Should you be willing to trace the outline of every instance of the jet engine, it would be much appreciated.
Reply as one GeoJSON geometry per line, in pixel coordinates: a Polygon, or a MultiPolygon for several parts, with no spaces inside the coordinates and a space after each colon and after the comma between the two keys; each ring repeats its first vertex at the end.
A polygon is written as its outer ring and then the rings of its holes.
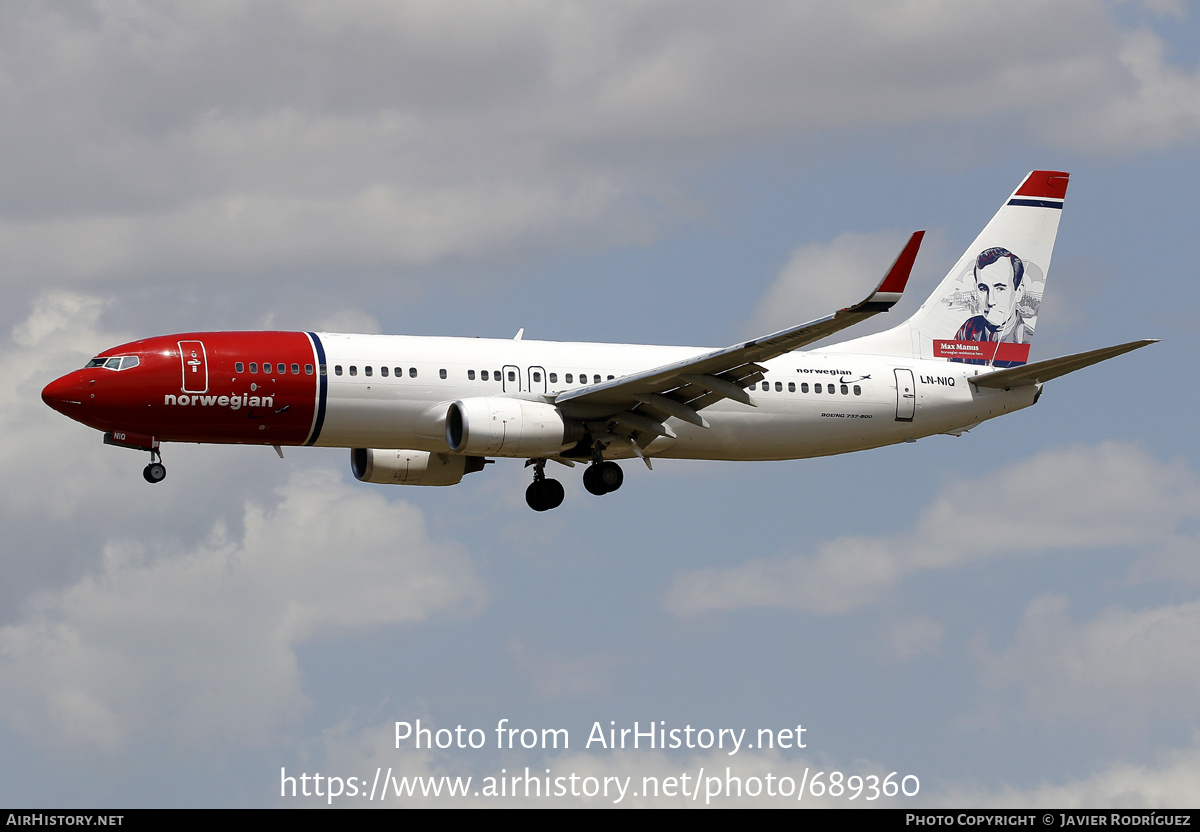
{"type": "Polygon", "coordinates": [[[446,440],[451,450],[457,453],[514,457],[531,457],[552,455],[578,442],[585,432],[583,424],[565,418],[556,407],[550,404],[505,397],[477,397],[453,402],[448,411],[446,421],[446,440]]]}
{"type": "Polygon", "coordinates": [[[437,486],[457,485],[465,474],[482,470],[486,462],[481,456],[454,455],[404,449],[377,449],[355,448],[351,450],[352,471],[357,480],[368,483],[437,486]]]}

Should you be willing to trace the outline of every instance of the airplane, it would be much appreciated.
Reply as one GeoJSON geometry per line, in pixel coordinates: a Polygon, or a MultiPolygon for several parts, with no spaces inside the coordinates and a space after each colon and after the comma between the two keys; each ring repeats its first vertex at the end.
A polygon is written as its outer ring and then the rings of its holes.
{"type": "Polygon", "coordinates": [[[624,482],[619,460],[652,459],[781,460],[841,454],[944,434],[960,435],[980,423],[1038,402],[1044,382],[1153,343],[1146,339],[1034,363],[1027,361],[1070,175],[1056,171],[1032,171],[1020,184],[919,309],[892,329],[818,348],[805,347],[894,307],[906,287],[924,232],[915,232],[869,296],[829,316],[721,349],[525,340],[521,330],[513,340],[268,331],[184,333],[152,337],[104,350],[85,365],[46,385],[41,397],[49,407],[102,432],[106,444],[150,452],[143,478],[156,484],[166,477],[159,446],[165,442],[271,445],[282,458],[284,446],[349,447],[353,476],[365,483],[450,486],[498,458],[525,459],[534,470],[525,500],[536,512],[556,508],[565,500],[562,483],[546,475],[546,463],[584,464],[583,485],[594,496],[615,492],[624,482]]]}

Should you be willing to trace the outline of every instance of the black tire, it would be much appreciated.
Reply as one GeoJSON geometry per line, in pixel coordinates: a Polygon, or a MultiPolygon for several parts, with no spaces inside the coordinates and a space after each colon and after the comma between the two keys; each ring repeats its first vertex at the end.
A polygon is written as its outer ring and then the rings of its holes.
{"type": "Polygon", "coordinates": [[[543,495],[547,509],[553,509],[558,507],[563,503],[565,496],[565,490],[563,486],[559,481],[552,479],[544,479],[541,484],[543,491],[543,495]]]}
{"type": "Polygon", "coordinates": [[[597,496],[607,494],[617,490],[623,482],[623,471],[617,463],[610,461],[605,461],[588,466],[583,476],[583,483],[586,490],[597,496]]]}
{"type": "Polygon", "coordinates": [[[591,494],[599,496],[607,493],[607,489],[600,479],[599,472],[600,465],[591,465],[584,471],[583,478],[583,484],[586,490],[591,494]]]}
{"type": "Polygon", "coordinates": [[[605,488],[605,493],[610,493],[619,489],[623,482],[623,471],[617,463],[612,461],[606,461],[598,464],[598,478],[605,488]]]}
{"type": "Polygon", "coordinates": [[[154,484],[158,483],[164,480],[166,476],[166,471],[165,467],[162,463],[152,462],[146,466],[143,472],[144,479],[148,482],[154,484]]]}
{"type": "Polygon", "coordinates": [[[526,501],[531,509],[540,512],[556,508],[562,504],[565,494],[564,488],[558,480],[544,479],[530,484],[526,491],[526,501]]]}

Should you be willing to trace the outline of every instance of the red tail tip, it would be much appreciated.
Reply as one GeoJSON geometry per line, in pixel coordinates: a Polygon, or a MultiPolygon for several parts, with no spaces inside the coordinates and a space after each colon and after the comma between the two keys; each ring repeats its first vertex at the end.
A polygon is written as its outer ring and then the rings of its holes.
{"type": "Polygon", "coordinates": [[[1057,171],[1032,171],[1014,195],[1037,198],[1047,198],[1064,199],[1069,181],[1069,173],[1057,171]]]}

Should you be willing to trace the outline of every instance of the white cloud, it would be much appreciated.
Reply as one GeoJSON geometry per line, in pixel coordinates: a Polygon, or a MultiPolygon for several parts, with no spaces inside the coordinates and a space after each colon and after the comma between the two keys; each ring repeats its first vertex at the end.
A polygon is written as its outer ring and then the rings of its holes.
{"type": "Polygon", "coordinates": [[[1109,608],[1089,622],[1077,623],[1069,619],[1067,598],[1043,595],[1029,605],[1011,645],[998,654],[980,646],[978,656],[983,684],[993,688],[1016,687],[1022,692],[1027,712],[1058,725],[1065,719],[1098,723],[1116,731],[1136,730],[1150,719],[1194,721],[1200,711],[1194,692],[1200,687],[1200,601],[1135,611],[1120,607],[1109,608]]]}
{"type": "Polygon", "coordinates": [[[1187,73],[1165,61],[1163,41],[1150,31],[1138,31],[1127,36],[1118,53],[1119,60],[1131,82],[1122,84],[1115,93],[1098,100],[1094,107],[1066,113],[1064,119],[1049,120],[1044,127],[1045,134],[1056,143],[1065,144],[1083,135],[1087,135],[1091,147],[1098,150],[1123,151],[1133,148],[1158,148],[1181,142],[1194,142],[1200,134],[1200,69],[1187,73]]]}
{"type": "Polygon", "coordinates": [[[591,654],[567,659],[545,655],[539,651],[534,651],[515,640],[509,644],[509,652],[523,679],[527,679],[534,693],[542,699],[576,701],[612,692],[614,671],[623,663],[619,657],[610,653],[591,654]]]}
{"type": "Polygon", "coordinates": [[[679,616],[756,607],[785,607],[827,614],[845,612],[881,597],[906,575],[922,570],[955,568],[974,561],[1085,547],[1175,545],[1179,523],[1200,516],[1200,488],[1192,471],[1180,463],[1162,463],[1132,445],[1107,442],[1097,446],[1047,451],[980,479],[956,483],[943,490],[922,513],[914,529],[883,537],[841,537],[818,545],[812,553],[751,560],[735,566],[686,571],[677,574],[666,595],[666,607],[679,616]]]}
{"type": "Polygon", "coordinates": [[[429,538],[421,513],[409,504],[388,501],[376,492],[344,485],[335,474],[315,472],[296,475],[268,505],[246,501],[242,535],[235,537],[219,524],[206,542],[186,552],[157,551],[142,543],[114,541],[105,545],[103,567],[75,584],[34,598],[21,620],[0,630],[0,714],[10,725],[47,746],[110,752],[146,736],[167,736],[191,746],[258,743],[304,712],[308,704],[297,668],[296,646],[316,636],[387,625],[411,624],[448,611],[471,611],[481,603],[484,591],[469,559],[454,545],[429,538]]]}
{"type": "Polygon", "coordinates": [[[8,343],[0,346],[0,464],[8,471],[21,474],[0,479],[0,511],[8,516],[9,525],[31,514],[41,519],[62,520],[90,501],[119,465],[115,456],[87,453],[99,440],[99,434],[75,425],[73,430],[63,417],[46,408],[40,397],[42,388],[55,378],[81,366],[100,349],[131,340],[127,335],[102,331],[98,322],[106,303],[95,297],[53,290],[37,297],[28,317],[14,328],[8,343]]]}
{"type": "Polygon", "coordinates": [[[844,232],[827,243],[811,243],[798,247],[759,303],[749,329],[755,333],[773,332],[801,321],[820,317],[861,300],[878,282],[901,249],[905,236],[895,232],[860,233],[844,232]]]}
{"type": "Polygon", "coordinates": [[[1125,762],[1116,763],[1085,777],[1061,783],[1046,783],[1025,789],[1009,787],[992,791],[964,786],[950,786],[938,794],[936,805],[946,807],[1030,808],[1085,810],[1108,809],[1173,809],[1195,806],[1200,799],[1200,750],[1193,748],[1160,753],[1154,765],[1141,765],[1125,762]]]}
{"type": "Polygon", "coordinates": [[[8,185],[0,199],[0,272],[6,280],[125,281],[268,272],[295,275],[335,264],[343,276],[399,270],[452,257],[491,257],[518,247],[640,239],[670,220],[680,205],[676,179],[717,155],[860,128],[927,129],[931,123],[967,136],[995,129],[1117,152],[1195,140],[1200,134],[1200,79],[1166,60],[1160,40],[1151,31],[1123,32],[1100,4],[1040,0],[999,4],[905,1],[828,4],[614,3],[599,5],[532,2],[498,5],[340,3],[335,13],[318,1],[273,5],[237,0],[206,10],[186,2],[7,7],[0,38],[0,173],[8,185]]]}
{"type": "Polygon", "coordinates": [[[872,646],[886,662],[900,664],[925,655],[935,654],[940,651],[945,634],[945,629],[942,624],[927,616],[921,615],[912,615],[888,622],[880,631],[872,646]]]}

